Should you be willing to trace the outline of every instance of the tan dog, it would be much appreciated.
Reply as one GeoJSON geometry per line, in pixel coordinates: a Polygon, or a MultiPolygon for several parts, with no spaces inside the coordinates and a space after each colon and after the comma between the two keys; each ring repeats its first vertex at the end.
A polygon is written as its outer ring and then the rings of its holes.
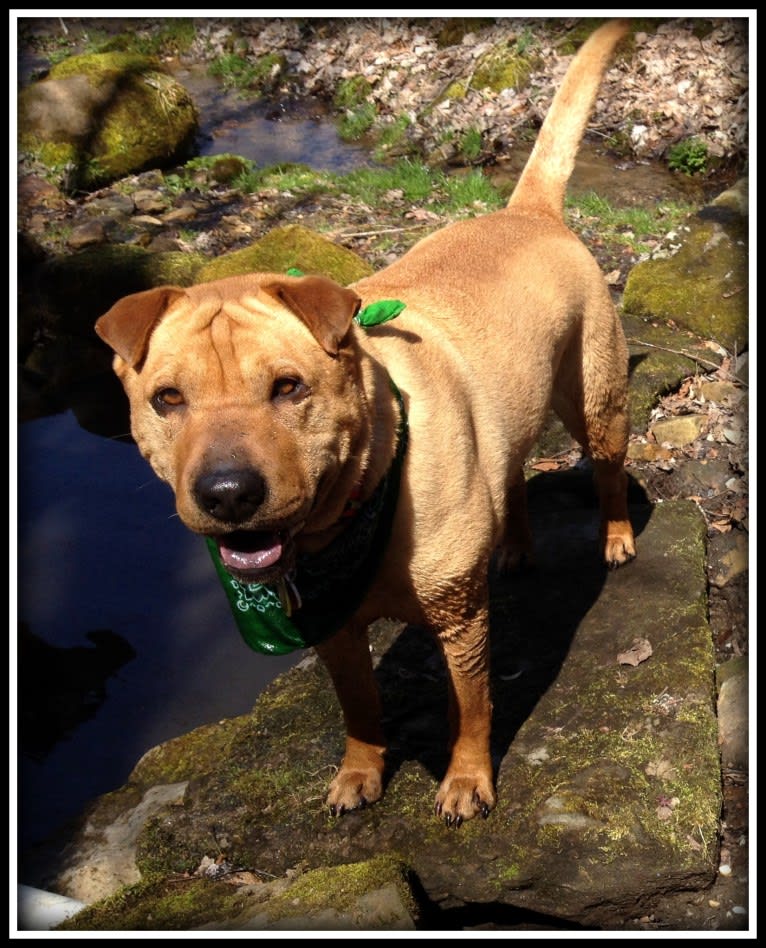
{"type": "Polygon", "coordinates": [[[123,298],[97,322],[97,332],[116,352],[114,367],[130,399],[133,435],[146,459],[175,492],[178,513],[190,530],[215,539],[224,570],[244,584],[271,584],[287,595],[286,610],[301,614],[301,561],[358,538],[353,506],[368,512],[388,471],[401,468],[401,484],[387,543],[351,616],[317,648],[335,683],[347,727],[345,755],[326,802],[336,815],[380,798],[385,750],[380,705],[365,633],[368,624],[382,615],[432,629],[449,666],[451,760],[436,797],[436,811],[450,826],[489,812],[496,800],[489,746],[491,718],[488,657],[488,568],[495,549],[502,567],[514,566],[531,550],[522,467],[552,405],[593,461],[601,508],[603,557],[613,567],[635,556],[623,465],[628,434],[626,343],[596,260],[563,223],[564,192],[603,72],[626,26],[614,21],[595,32],[576,57],[551,107],[530,159],[506,209],[449,226],[423,240],[396,263],[346,289],[323,277],[256,273],[187,288],[163,287],[123,298]],[[360,306],[392,298],[407,306],[395,322],[365,331],[353,320],[360,306]],[[400,393],[410,430],[405,454],[402,413],[392,382],[400,393]]]}

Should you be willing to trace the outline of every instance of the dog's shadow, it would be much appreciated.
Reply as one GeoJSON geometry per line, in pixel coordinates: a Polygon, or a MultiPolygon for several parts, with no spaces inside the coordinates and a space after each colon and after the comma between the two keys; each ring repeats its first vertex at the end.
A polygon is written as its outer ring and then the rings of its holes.
{"type": "MultiPolygon", "coordinates": [[[[534,476],[528,486],[530,516],[537,552],[535,565],[511,576],[491,576],[490,584],[491,687],[493,704],[492,755],[496,773],[516,733],[557,677],[581,622],[599,596],[608,572],[599,555],[597,541],[599,516],[590,473],[574,470],[534,476]]],[[[447,682],[445,665],[435,639],[421,628],[405,627],[383,655],[375,670],[382,693],[385,731],[389,744],[385,781],[389,781],[405,761],[417,760],[440,782],[448,764],[447,682]]],[[[641,535],[652,509],[643,488],[631,480],[629,492],[631,519],[636,536],[641,535]]]]}

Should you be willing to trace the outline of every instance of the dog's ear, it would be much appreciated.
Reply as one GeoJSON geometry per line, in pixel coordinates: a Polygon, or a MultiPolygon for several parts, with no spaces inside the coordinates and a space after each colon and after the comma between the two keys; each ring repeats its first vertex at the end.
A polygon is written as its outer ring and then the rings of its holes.
{"type": "Polygon", "coordinates": [[[304,322],[323,349],[331,355],[337,356],[351,325],[351,321],[358,311],[361,304],[360,298],[351,290],[343,287],[328,278],[320,276],[288,277],[261,285],[261,289],[285,305],[304,322]]]}
{"type": "Polygon", "coordinates": [[[164,286],[129,295],[121,299],[106,313],[96,321],[95,330],[101,339],[105,342],[131,367],[136,366],[144,357],[152,330],[171,304],[186,292],[182,288],[171,286],[164,286]]]}

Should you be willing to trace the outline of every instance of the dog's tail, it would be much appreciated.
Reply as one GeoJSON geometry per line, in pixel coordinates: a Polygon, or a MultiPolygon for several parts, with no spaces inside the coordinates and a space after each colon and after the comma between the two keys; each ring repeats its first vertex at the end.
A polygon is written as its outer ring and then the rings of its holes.
{"type": "Polygon", "coordinates": [[[573,170],[578,149],[596,99],[597,93],[615,47],[628,31],[628,20],[610,20],[597,29],[582,46],[569,67],[562,84],[557,91],[538,135],[534,148],[508,203],[509,208],[530,207],[562,218],[567,184],[573,170]]]}

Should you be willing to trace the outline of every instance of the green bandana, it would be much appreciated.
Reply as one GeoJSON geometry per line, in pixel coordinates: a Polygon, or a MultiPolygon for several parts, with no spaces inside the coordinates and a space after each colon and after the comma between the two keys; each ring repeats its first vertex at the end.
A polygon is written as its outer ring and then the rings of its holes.
{"type": "MultiPolygon", "coordinates": [[[[209,551],[240,631],[245,641],[253,650],[270,655],[281,655],[317,644],[335,634],[358,608],[377,571],[389,539],[397,504],[402,467],[408,440],[408,427],[403,398],[392,380],[388,380],[398,403],[400,416],[397,432],[397,450],[391,467],[373,494],[354,514],[347,527],[328,547],[317,553],[298,555],[294,571],[276,584],[248,584],[236,580],[223,565],[216,542],[206,537],[209,551]]],[[[354,318],[365,328],[395,318],[405,306],[400,301],[383,301],[365,308],[354,318]]]]}

